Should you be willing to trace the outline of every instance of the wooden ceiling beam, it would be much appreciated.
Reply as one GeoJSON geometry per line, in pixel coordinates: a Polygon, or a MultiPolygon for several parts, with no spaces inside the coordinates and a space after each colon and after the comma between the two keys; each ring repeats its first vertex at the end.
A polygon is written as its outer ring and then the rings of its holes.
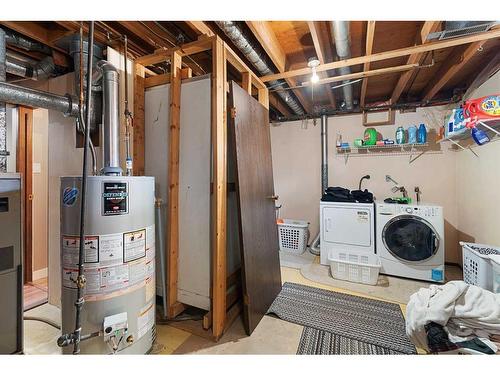
{"type": "MultiPolygon", "coordinates": [[[[413,54],[426,52],[482,41],[500,38],[500,29],[462,37],[432,42],[420,45],[368,55],[327,63],[318,67],[316,71],[326,71],[348,66],[363,64],[367,62],[372,62],[386,60],[399,57],[408,56],[413,54]]],[[[308,67],[298,69],[292,70],[285,72],[261,77],[262,82],[266,82],[274,80],[307,75],[311,73],[308,67]]]]}
{"type": "Polygon", "coordinates": [[[423,97],[423,101],[430,101],[440,90],[457,72],[461,70],[486,42],[486,40],[471,43],[463,52],[456,54],[447,60],[424,90],[422,95],[423,97]]]}
{"type": "Polygon", "coordinates": [[[292,115],[290,111],[286,105],[282,104],[282,103],[278,98],[278,96],[274,93],[269,96],[269,104],[279,111],[282,115],[286,117],[290,117],[292,115]]]}
{"type": "Polygon", "coordinates": [[[36,41],[44,44],[50,47],[55,50],[66,54],[67,52],[63,49],[55,45],[52,39],[48,29],[44,27],[36,22],[28,21],[1,21],[0,24],[16,32],[36,41]]]}
{"type": "MultiPolygon", "coordinates": [[[[320,22],[316,21],[307,21],[310,33],[312,38],[315,51],[320,64],[325,64],[326,60],[325,59],[326,46],[324,45],[321,37],[320,22]]],[[[336,104],[335,98],[332,91],[330,87],[324,85],[324,90],[329,98],[330,104],[335,110],[336,104]]],[[[328,76],[326,72],[321,72],[318,74],[320,78],[327,78],[328,76]]]]}
{"type": "MultiPolygon", "coordinates": [[[[282,73],[286,70],[287,62],[286,55],[268,21],[246,21],[246,23],[269,57],[280,73],[282,73]]],[[[312,110],[312,106],[310,102],[300,90],[293,90],[293,92],[298,99],[300,103],[309,114],[312,110]]],[[[285,80],[290,87],[298,86],[296,80],[292,78],[285,78],[285,80]]]]}
{"type": "Polygon", "coordinates": [[[188,26],[193,30],[200,35],[214,36],[215,34],[211,29],[205,22],[201,21],[185,21],[188,26]]]}
{"type": "MultiPolygon", "coordinates": [[[[395,87],[391,96],[391,103],[396,104],[407,85],[413,76],[414,72],[412,71],[407,71],[401,75],[395,87]]],[[[419,34],[419,44],[424,44],[428,43],[427,38],[429,34],[438,30],[441,24],[441,21],[426,21],[422,27],[419,34]]],[[[407,60],[407,64],[420,63],[425,56],[425,52],[423,53],[418,53],[410,55],[407,60]]]]}
{"type": "MultiPolygon", "coordinates": [[[[367,26],[366,38],[366,42],[365,55],[370,55],[372,54],[374,39],[375,27],[376,21],[368,21],[367,26]]],[[[363,108],[365,104],[366,92],[367,92],[368,78],[365,78],[362,83],[360,97],[360,107],[363,108]]],[[[369,71],[370,67],[370,62],[365,62],[364,64],[363,71],[369,71]]]]}

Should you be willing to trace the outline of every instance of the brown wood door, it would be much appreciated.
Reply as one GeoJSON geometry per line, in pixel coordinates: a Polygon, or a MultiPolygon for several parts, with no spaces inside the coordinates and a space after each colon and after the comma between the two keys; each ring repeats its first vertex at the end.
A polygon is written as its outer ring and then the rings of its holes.
{"type": "Polygon", "coordinates": [[[232,144],[233,155],[228,156],[236,158],[236,181],[240,218],[240,236],[242,259],[242,267],[244,302],[244,319],[247,333],[251,334],[281,289],[281,280],[278,247],[279,248],[275,211],[274,190],[268,110],[235,83],[231,82],[230,87],[229,104],[231,112],[231,120],[229,124],[229,140],[232,144]]]}

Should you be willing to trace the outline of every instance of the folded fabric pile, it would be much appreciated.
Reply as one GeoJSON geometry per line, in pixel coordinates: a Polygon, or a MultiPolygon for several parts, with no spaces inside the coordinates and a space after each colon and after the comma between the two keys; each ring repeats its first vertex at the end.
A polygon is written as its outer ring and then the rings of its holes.
{"type": "Polygon", "coordinates": [[[373,203],[373,194],[366,189],[362,191],[363,190],[355,190],[351,191],[348,189],[340,187],[328,187],[322,197],[322,201],[335,202],[368,203],[373,203]]]}
{"type": "Polygon", "coordinates": [[[428,288],[422,288],[416,293],[411,296],[407,306],[406,327],[406,333],[415,345],[432,353],[455,352],[492,354],[498,351],[500,344],[500,294],[493,293],[476,286],[470,285],[462,281],[452,281],[442,285],[432,285],[428,288]]]}

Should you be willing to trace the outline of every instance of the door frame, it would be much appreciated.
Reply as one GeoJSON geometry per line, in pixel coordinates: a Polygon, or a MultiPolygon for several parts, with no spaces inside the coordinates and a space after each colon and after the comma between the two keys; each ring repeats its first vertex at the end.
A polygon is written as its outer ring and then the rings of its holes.
{"type": "Polygon", "coordinates": [[[21,174],[22,184],[22,233],[23,255],[23,278],[24,284],[33,281],[33,254],[32,231],[33,226],[32,219],[32,203],[33,195],[32,184],[33,178],[32,174],[33,162],[33,146],[32,142],[33,134],[33,109],[22,106],[18,106],[18,133],[16,159],[16,171],[21,174]]]}

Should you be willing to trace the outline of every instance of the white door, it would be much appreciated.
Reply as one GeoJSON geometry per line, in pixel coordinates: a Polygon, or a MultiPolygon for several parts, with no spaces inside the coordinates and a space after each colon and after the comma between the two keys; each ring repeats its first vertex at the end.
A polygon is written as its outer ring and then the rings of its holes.
{"type": "Polygon", "coordinates": [[[370,210],[364,208],[348,207],[325,207],[323,210],[323,222],[324,240],[330,243],[352,245],[362,247],[370,247],[372,243],[371,224],[373,219],[370,210]]]}

